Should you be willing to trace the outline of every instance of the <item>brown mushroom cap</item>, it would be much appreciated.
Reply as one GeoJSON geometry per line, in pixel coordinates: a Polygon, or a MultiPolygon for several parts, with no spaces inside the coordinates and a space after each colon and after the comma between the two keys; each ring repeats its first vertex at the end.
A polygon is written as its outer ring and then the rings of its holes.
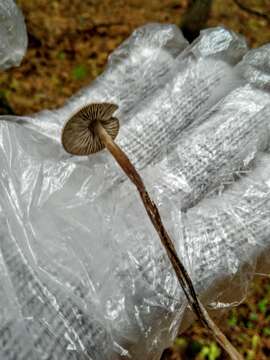
{"type": "Polygon", "coordinates": [[[62,143],[65,150],[69,153],[82,156],[92,154],[100,151],[105,147],[95,130],[95,126],[96,122],[100,122],[109,135],[114,139],[117,135],[119,131],[119,120],[111,115],[118,109],[118,105],[107,103],[93,103],[82,108],[68,120],[63,129],[62,134],[62,143]]]}

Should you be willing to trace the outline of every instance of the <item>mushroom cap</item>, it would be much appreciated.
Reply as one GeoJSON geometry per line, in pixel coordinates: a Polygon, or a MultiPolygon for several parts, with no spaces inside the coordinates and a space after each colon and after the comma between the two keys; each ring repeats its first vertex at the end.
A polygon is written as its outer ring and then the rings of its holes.
{"type": "Polygon", "coordinates": [[[109,135],[114,139],[117,135],[119,131],[119,120],[111,115],[118,109],[118,105],[107,103],[94,103],[83,107],[70,118],[65,125],[62,132],[62,143],[65,150],[69,153],[82,156],[92,154],[100,151],[105,147],[95,130],[95,126],[96,122],[100,122],[109,135]]]}

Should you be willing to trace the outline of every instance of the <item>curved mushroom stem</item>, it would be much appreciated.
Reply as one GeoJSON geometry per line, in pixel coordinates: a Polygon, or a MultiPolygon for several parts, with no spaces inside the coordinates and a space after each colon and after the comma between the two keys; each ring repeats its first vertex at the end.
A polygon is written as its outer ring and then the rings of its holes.
{"type": "Polygon", "coordinates": [[[214,336],[218,342],[233,360],[243,360],[243,358],[233,346],[221,331],[215,324],[208,314],[205,308],[198,298],[195,291],[192,281],[185,268],[178,256],[173,243],[162,222],[158,209],[154,202],[150,197],[146,189],[141,177],[127,156],[114,141],[101,124],[100,122],[97,122],[95,126],[95,130],[103,143],[115,159],[119,165],[138,190],[146,211],[153,225],[157,232],[170,260],[176,274],[179,282],[187,298],[189,304],[201,322],[214,336]]]}

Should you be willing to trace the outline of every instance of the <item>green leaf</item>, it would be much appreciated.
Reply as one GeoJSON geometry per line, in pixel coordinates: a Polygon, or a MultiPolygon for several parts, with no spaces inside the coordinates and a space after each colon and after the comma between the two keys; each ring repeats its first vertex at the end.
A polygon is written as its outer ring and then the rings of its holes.
{"type": "Polygon", "coordinates": [[[75,80],[83,80],[87,75],[87,70],[85,66],[83,65],[79,65],[75,67],[72,72],[72,75],[75,80]]]}
{"type": "Polygon", "coordinates": [[[267,328],[263,328],[263,335],[266,336],[270,336],[270,327],[265,327],[267,328]]]}
{"type": "Polygon", "coordinates": [[[267,309],[268,300],[269,299],[266,298],[262,299],[260,302],[259,300],[258,307],[259,311],[263,313],[265,313],[267,309]]]}
{"type": "Polygon", "coordinates": [[[252,349],[255,351],[257,348],[260,342],[260,337],[257,335],[253,335],[252,339],[251,343],[252,341],[252,349]]]}
{"type": "Polygon", "coordinates": [[[220,349],[219,348],[216,344],[217,343],[211,343],[210,345],[209,360],[214,360],[218,359],[221,353],[220,349]]]}
{"type": "Polygon", "coordinates": [[[199,357],[202,359],[207,359],[210,351],[210,348],[207,346],[203,346],[203,347],[200,352],[199,357]]]}
{"type": "Polygon", "coordinates": [[[228,325],[232,327],[237,325],[237,322],[238,320],[236,315],[232,314],[230,318],[228,320],[228,325]]]}
{"type": "Polygon", "coordinates": [[[245,359],[250,360],[255,360],[255,352],[252,350],[248,350],[247,353],[247,358],[245,359]]]}
{"type": "Polygon", "coordinates": [[[249,319],[253,321],[257,321],[258,319],[258,315],[256,313],[252,312],[251,314],[250,312],[249,319]]]}
{"type": "Polygon", "coordinates": [[[220,349],[217,345],[216,343],[212,342],[209,346],[205,345],[204,345],[199,354],[199,358],[202,359],[214,360],[218,359],[221,354],[221,350],[220,349]]]}

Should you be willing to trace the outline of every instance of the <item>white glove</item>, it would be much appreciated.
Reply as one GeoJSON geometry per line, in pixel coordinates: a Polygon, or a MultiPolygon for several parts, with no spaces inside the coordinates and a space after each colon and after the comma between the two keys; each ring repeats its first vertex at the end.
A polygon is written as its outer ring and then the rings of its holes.
{"type": "MultiPolygon", "coordinates": [[[[45,111],[32,118],[20,118],[2,117],[0,124],[0,205],[1,209],[0,240],[0,290],[1,294],[0,331],[0,357],[4,360],[41,359],[82,359],[111,360],[121,356],[134,359],[158,359],[164,347],[170,343],[180,323],[185,306],[185,299],[157,237],[130,185],[117,182],[110,188],[110,175],[114,165],[105,152],[92,160],[72,157],[64,153],[59,140],[60,131],[65,119],[80,106],[93,101],[114,101],[120,105],[119,113],[124,119],[123,130],[128,137],[131,131],[138,132],[130,144],[120,137],[119,141],[145,175],[146,183],[153,192],[165,220],[165,224],[172,234],[178,250],[194,281],[196,289],[201,293],[207,291],[225,271],[211,269],[217,276],[210,277],[204,254],[205,248],[192,238],[201,240],[201,234],[191,227],[194,218],[201,221],[199,203],[192,213],[183,214],[178,206],[178,192],[168,193],[162,190],[162,183],[155,187],[156,175],[161,172],[165,154],[163,150],[174,140],[181,144],[182,130],[193,122],[195,131],[209,119],[202,113],[217,99],[232,90],[230,62],[235,63],[244,54],[246,47],[241,38],[221,28],[205,32],[199,40],[176,58],[179,47],[174,48],[175,28],[160,26],[161,41],[155,31],[155,43],[163,46],[150,45],[154,55],[145,60],[151,74],[147,71],[144,77],[144,64],[140,64],[145,49],[143,32],[149,34],[146,26],[132,38],[133,44],[126,53],[123,61],[117,50],[103,76],[64,107],[54,112],[45,111]],[[123,70],[134,59],[139,59],[134,66],[133,81],[123,70]],[[180,114],[177,95],[185,96],[185,88],[192,89],[187,95],[180,114]],[[157,131],[152,143],[151,136],[155,124],[166,130],[160,139],[157,131]],[[144,147],[138,148],[136,141],[144,136],[144,147]],[[168,39],[168,34],[173,35],[165,47],[161,38],[168,39]],[[217,84],[221,85],[215,97],[211,96],[217,84]],[[162,61],[164,52],[171,63],[162,61]],[[163,99],[158,116],[158,99],[163,99]],[[146,158],[148,141],[151,157],[146,158]],[[205,278],[209,280],[204,287],[200,281],[205,278]],[[162,83],[166,84],[163,91],[158,89],[162,83]],[[129,81],[133,92],[128,92],[129,81]],[[215,53],[213,43],[219,49],[215,53]],[[169,65],[163,72],[164,63],[169,65]],[[192,231],[196,234],[190,239],[192,231]]],[[[219,264],[218,258],[228,251],[224,243],[222,249],[217,241],[219,251],[212,250],[211,264],[219,264]]],[[[175,143],[169,147],[171,154],[179,150],[175,143]]],[[[215,116],[224,110],[219,104],[215,116]]],[[[193,133],[186,130],[184,140],[193,133]]],[[[224,173],[215,172],[216,180],[224,173]]],[[[239,263],[235,273],[241,268],[241,258],[239,263]]],[[[220,155],[224,154],[219,150],[220,143],[216,143],[220,155]]],[[[170,180],[173,187],[173,171],[170,180]]],[[[178,167],[173,163],[172,170],[178,167]]],[[[240,110],[239,120],[243,116],[240,110]]]]}

